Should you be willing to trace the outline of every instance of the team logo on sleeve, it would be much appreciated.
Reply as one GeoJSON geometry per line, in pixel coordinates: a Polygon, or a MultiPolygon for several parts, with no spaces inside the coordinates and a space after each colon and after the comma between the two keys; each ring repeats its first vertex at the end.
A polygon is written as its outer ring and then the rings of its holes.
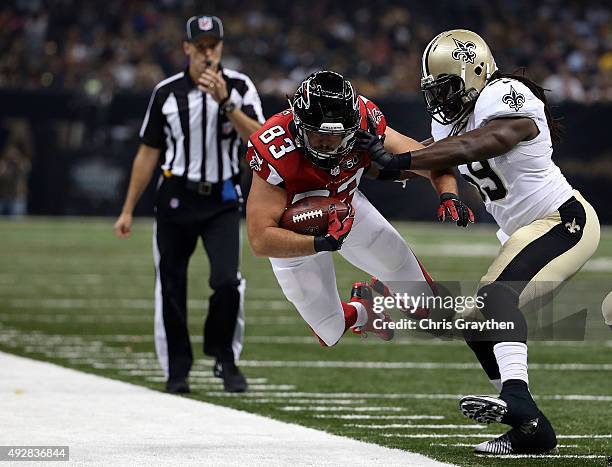
{"type": "Polygon", "coordinates": [[[256,153],[255,153],[249,162],[249,166],[252,170],[259,171],[261,170],[264,160],[256,153]]]}
{"type": "Polygon", "coordinates": [[[518,112],[519,109],[522,108],[525,101],[524,95],[516,92],[516,91],[511,84],[509,93],[504,95],[502,98],[502,102],[508,105],[512,109],[518,112]]]}
{"type": "Polygon", "coordinates": [[[367,111],[369,115],[370,115],[377,126],[379,125],[382,119],[383,115],[383,114],[378,108],[374,108],[370,110],[368,109],[367,111]]]}
{"type": "Polygon", "coordinates": [[[452,58],[456,60],[463,60],[470,63],[474,64],[475,62],[476,53],[475,51],[476,45],[471,41],[467,41],[463,42],[455,38],[452,38],[457,48],[452,51],[452,58]]]}

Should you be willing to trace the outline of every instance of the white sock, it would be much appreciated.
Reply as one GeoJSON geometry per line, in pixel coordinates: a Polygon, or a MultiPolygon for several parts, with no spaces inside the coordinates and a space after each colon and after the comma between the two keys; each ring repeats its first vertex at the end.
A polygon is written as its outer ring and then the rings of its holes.
{"type": "Polygon", "coordinates": [[[493,349],[500,372],[502,385],[506,381],[512,379],[518,379],[523,381],[528,384],[527,345],[520,342],[503,342],[495,345],[493,349]]]}
{"type": "Polygon", "coordinates": [[[366,324],[368,319],[367,312],[367,311],[364,306],[364,305],[358,302],[352,302],[348,305],[354,306],[357,312],[357,319],[355,323],[351,328],[360,327],[366,324]]]}
{"type": "Polygon", "coordinates": [[[502,384],[501,379],[496,379],[494,380],[489,380],[492,385],[494,386],[498,393],[501,392],[502,388],[502,384]]]}

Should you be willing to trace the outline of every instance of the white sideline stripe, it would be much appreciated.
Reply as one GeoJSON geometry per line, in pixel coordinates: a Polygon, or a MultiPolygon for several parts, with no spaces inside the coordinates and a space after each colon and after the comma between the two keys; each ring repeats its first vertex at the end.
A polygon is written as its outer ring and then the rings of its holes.
{"type": "Polygon", "coordinates": [[[444,416],[432,415],[357,415],[353,414],[341,415],[332,415],[318,414],[313,416],[316,418],[332,419],[351,420],[441,420],[445,418],[444,416]]]}
{"type": "Polygon", "coordinates": [[[381,425],[359,424],[349,424],[351,423],[342,425],[345,427],[362,428],[381,430],[386,429],[483,429],[488,427],[485,425],[472,425],[450,424],[387,424],[381,425]]]}
{"type": "MultiPolygon", "coordinates": [[[[383,399],[422,399],[445,400],[457,400],[464,396],[459,394],[433,394],[427,393],[423,394],[415,393],[328,393],[306,392],[287,392],[265,393],[247,392],[240,397],[256,397],[297,398],[307,397],[314,398],[362,398],[366,399],[370,398],[383,399]]],[[[579,395],[572,394],[568,395],[539,395],[532,396],[536,399],[547,400],[597,401],[602,401],[607,402],[612,401],[612,396],[588,395],[579,395]]],[[[210,396],[231,397],[236,397],[235,395],[223,392],[210,392],[206,394],[210,396]]],[[[491,396],[497,397],[496,394],[491,396]]]]}
{"type": "MultiPolygon", "coordinates": [[[[495,438],[501,436],[501,434],[414,434],[392,433],[383,433],[382,436],[387,437],[412,438],[495,438]]],[[[599,435],[594,434],[592,435],[557,435],[557,439],[608,439],[612,438],[611,434],[599,435]]]]}
{"type": "Polygon", "coordinates": [[[282,406],[279,410],[294,412],[328,412],[345,411],[368,412],[400,412],[408,410],[407,408],[399,407],[378,407],[380,406],[372,407],[332,407],[308,406],[304,407],[298,406],[282,406]]]}
{"type": "Polygon", "coordinates": [[[163,393],[126,383],[0,352],[0,366],[2,373],[0,380],[0,431],[6,445],[70,445],[71,462],[78,465],[89,463],[97,465],[224,465],[258,466],[281,465],[375,465],[448,466],[421,455],[354,440],[232,409],[163,393]],[[111,417],[108,407],[113,408],[111,417]]]}

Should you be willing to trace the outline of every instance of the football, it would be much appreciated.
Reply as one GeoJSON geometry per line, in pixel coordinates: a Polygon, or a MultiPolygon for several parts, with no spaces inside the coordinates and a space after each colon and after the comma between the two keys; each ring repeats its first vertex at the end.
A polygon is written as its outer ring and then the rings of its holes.
{"type": "Polygon", "coordinates": [[[329,208],[333,204],[336,208],[338,217],[342,222],[349,212],[349,206],[345,203],[329,197],[317,196],[304,198],[289,206],[283,214],[279,223],[279,227],[302,234],[316,236],[327,233],[329,208]]]}

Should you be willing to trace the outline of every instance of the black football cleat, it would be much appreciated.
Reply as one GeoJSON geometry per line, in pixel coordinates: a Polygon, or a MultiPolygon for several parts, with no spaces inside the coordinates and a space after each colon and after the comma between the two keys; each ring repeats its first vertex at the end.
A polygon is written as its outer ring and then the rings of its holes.
{"type": "Polygon", "coordinates": [[[462,398],[459,403],[460,410],[465,416],[479,423],[487,424],[494,423],[501,423],[503,418],[508,411],[508,406],[505,401],[497,397],[482,395],[469,395],[462,398]]]}
{"type": "Polygon", "coordinates": [[[527,421],[495,439],[481,443],[474,447],[474,452],[478,454],[500,454],[504,455],[521,454],[530,454],[534,455],[551,453],[556,451],[557,442],[555,432],[547,418],[540,412],[538,417],[527,421]]]}
{"type": "Polygon", "coordinates": [[[184,379],[179,379],[175,380],[169,380],[166,382],[165,391],[171,394],[179,394],[190,393],[190,388],[188,382],[184,379]]]}
{"type": "Polygon", "coordinates": [[[478,396],[472,395],[463,397],[459,402],[460,409],[465,416],[480,423],[503,423],[515,427],[521,426],[528,421],[538,418],[541,414],[529,391],[527,383],[520,380],[507,380],[503,385],[501,393],[499,397],[487,396],[478,396]]]}
{"type": "Polygon", "coordinates": [[[247,390],[248,386],[247,380],[233,361],[226,362],[217,360],[213,367],[213,372],[214,376],[223,379],[224,389],[226,392],[235,393],[245,392],[247,390]]]}

